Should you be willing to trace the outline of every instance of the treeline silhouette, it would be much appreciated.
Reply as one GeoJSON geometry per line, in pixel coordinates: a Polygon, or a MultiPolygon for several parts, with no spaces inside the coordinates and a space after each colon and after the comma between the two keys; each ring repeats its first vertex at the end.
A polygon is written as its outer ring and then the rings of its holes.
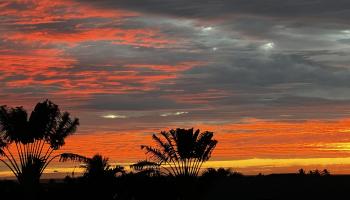
{"type": "MultiPolygon", "coordinates": [[[[206,169],[201,176],[195,177],[180,177],[160,175],[128,172],[123,173],[119,171],[117,176],[113,176],[109,173],[91,177],[87,171],[83,176],[74,178],[69,176],[62,180],[44,180],[41,184],[35,199],[48,199],[52,200],[71,199],[108,199],[131,200],[146,199],[161,200],[165,199],[174,200],[188,200],[199,199],[203,200],[220,199],[276,200],[313,199],[343,199],[348,196],[350,175],[300,175],[299,173],[246,176],[228,169],[206,169]]],[[[1,199],[30,199],[27,194],[23,193],[23,188],[15,181],[0,181],[1,199]]]]}
{"type": "Polygon", "coordinates": [[[18,181],[0,180],[0,199],[116,199],[125,200],[148,199],[167,199],[171,200],[200,199],[334,199],[346,194],[349,188],[350,176],[331,175],[327,168],[321,171],[317,169],[306,172],[303,168],[293,174],[281,174],[246,176],[230,169],[218,168],[202,169],[203,163],[209,160],[218,142],[214,138],[214,132],[178,128],[152,135],[154,146],[142,145],[141,148],[147,155],[146,159],[130,165],[131,171],[127,171],[121,166],[112,166],[107,158],[99,154],[89,157],[71,152],[55,154],[57,150],[65,144],[65,139],[76,132],[79,122],[77,118],[72,118],[68,112],[61,112],[58,106],[50,101],[46,100],[37,104],[30,115],[21,107],[12,108],[5,106],[0,106],[0,161],[8,167],[17,179],[18,181]],[[62,162],[80,162],[85,171],[81,177],[67,177],[63,179],[40,180],[44,170],[55,158],[62,162]]]}

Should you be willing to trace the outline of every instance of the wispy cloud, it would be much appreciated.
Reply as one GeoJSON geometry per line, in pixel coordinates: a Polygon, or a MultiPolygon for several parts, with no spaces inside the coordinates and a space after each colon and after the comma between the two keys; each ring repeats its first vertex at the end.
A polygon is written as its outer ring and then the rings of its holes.
{"type": "Polygon", "coordinates": [[[160,116],[164,117],[173,116],[177,116],[187,114],[190,112],[182,111],[178,111],[180,112],[175,112],[171,113],[171,112],[161,114],[160,116]]]}
{"type": "Polygon", "coordinates": [[[108,119],[124,119],[128,117],[124,115],[111,114],[107,114],[109,115],[104,115],[101,117],[108,119]]]}

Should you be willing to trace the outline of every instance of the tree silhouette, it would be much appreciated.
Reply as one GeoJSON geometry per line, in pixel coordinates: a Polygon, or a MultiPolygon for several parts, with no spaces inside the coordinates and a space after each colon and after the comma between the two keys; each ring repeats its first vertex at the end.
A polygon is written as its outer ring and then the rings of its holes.
{"type": "Polygon", "coordinates": [[[329,170],[325,169],[321,171],[320,171],[317,169],[313,170],[310,170],[308,174],[310,176],[330,176],[331,174],[329,170]]]}
{"type": "Polygon", "coordinates": [[[77,118],[71,119],[69,112],[61,112],[58,106],[50,101],[46,100],[37,104],[31,113],[29,118],[26,110],[22,107],[10,108],[4,105],[0,107],[0,154],[3,158],[0,159],[13,173],[21,184],[28,184],[33,185],[38,184],[42,173],[52,160],[58,156],[53,155],[54,151],[58,149],[65,144],[65,138],[75,132],[79,122],[77,118]],[[16,159],[15,153],[18,155],[16,159]]]}
{"type": "Polygon", "coordinates": [[[302,176],[306,175],[306,173],[304,169],[302,168],[298,170],[298,174],[302,176]]]}
{"type": "Polygon", "coordinates": [[[244,175],[240,173],[235,171],[231,171],[233,170],[229,168],[228,169],[222,168],[214,169],[216,168],[208,168],[202,173],[202,177],[215,178],[232,177],[241,177],[244,175]]]}
{"type": "Polygon", "coordinates": [[[76,154],[70,153],[64,153],[60,155],[60,160],[61,162],[72,161],[76,161],[84,163],[83,168],[85,168],[84,177],[95,180],[113,177],[118,173],[122,173],[123,174],[125,172],[123,167],[122,166],[118,166],[112,167],[109,163],[108,158],[104,157],[101,155],[97,154],[95,155],[91,158],[76,154]]]}
{"type": "Polygon", "coordinates": [[[325,169],[321,172],[322,177],[323,176],[330,176],[331,175],[329,170],[325,169]]]}
{"type": "Polygon", "coordinates": [[[321,176],[321,174],[319,170],[317,169],[313,170],[310,170],[308,174],[308,175],[315,176],[321,176]]]}
{"type": "Polygon", "coordinates": [[[201,133],[199,129],[195,131],[193,129],[184,129],[176,128],[178,129],[173,129],[168,132],[162,131],[159,136],[153,134],[152,138],[155,142],[157,146],[155,147],[143,145],[140,147],[146,151],[146,154],[151,154],[149,161],[142,161],[130,166],[134,168],[140,169],[151,166],[156,167],[160,167],[170,175],[173,176],[197,176],[204,162],[206,162],[211,156],[212,151],[214,150],[218,140],[211,139],[213,138],[213,132],[206,131],[201,133]]]}

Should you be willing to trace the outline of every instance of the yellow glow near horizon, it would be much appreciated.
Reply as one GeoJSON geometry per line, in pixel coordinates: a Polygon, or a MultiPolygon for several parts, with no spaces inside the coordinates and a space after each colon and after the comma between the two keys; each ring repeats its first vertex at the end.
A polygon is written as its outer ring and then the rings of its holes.
{"type": "Polygon", "coordinates": [[[350,151],[350,143],[331,143],[333,144],[328,144],[324,145],[323,149],[325,150],[329,150],[344,151],[350,151]]]}
{"type": "Polygon", "coordinates": [[[268,166],[281,167],[299,166],[322,165],[350,165],[350,157],[345,157],[347,158],[306,158],[284,159],[271,159],[257,158],[241,160],[219,161],[209,161],[203,165],[206,167],[214,167],[214,168],[218,167],[231,168],[231,167],[235,168],[258,167],[268,166]]]}
{"type": "MultiPolygon", "coordinates": [[[[263,158],[258,158],[239,160],[212,161],[209,161],[203,164],[203,169],[208,168],[231,168],[238,172],[242,172],[245,174],[255,174],[258,172],[263,172],[270,171],[266,169],[280,168],[280,171],[273,171],[270,173],[279,172],[287,173],[296,172],[300,168],[312,168],[315,166],[320,166],[324,168],[330,169],[332,173],[336,174],[343,173],[350,173],[350,157],[345,157],[341,158],[294,158],[290,159],[284,158],[277,159],[263,158]],[[342,170],[338,171],[333,169],[332,167],[337,165],[342,165],[342,170]],[[293,168],[292,172],[289,170],[293,168]]],[[[65,167],[64,166],[57,168],[49,168],[45,170],[44,174],[50,174],[57,177],[62,177],[65,175],[71,175],[73,172],[77,174],[81,173],[85,170],[83,168],[75,167],[65,167]]],[[[13,176],[10,171],[0,171],[0,177],[8,177],[13,176]]],[[[130,170],[128,166],[133,163],[110,163],[114,166],[116,164],[124,166],[126,170],[130,170]]]]}

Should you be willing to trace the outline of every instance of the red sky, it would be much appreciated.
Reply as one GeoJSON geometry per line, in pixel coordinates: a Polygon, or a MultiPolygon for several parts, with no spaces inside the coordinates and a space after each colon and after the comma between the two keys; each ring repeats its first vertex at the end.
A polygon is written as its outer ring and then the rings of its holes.
{"type": "MultiPolygon", "coordinates": [[[[349,173],[350,128],[349,57],[349,25],[337,15],[338,7],[319,9],[318,13],[311,9],[318,5],[299,7],[298,1],[282,8],[268,7],[264,10],[257,9],[261,6],[258,1],[247,5],[241,2],[222,1],[214,5],[200,5],[180,0],[167,3],[151,0],[135,3],[124,1],[83,1],[15,0],[17,1],[0,1],[0,105],[23,106],[30,111],[37,102],[48,98],[81,120],[81,124],[76,135],[69,138],[62,151],[83,152],[87,157],[99,152],[109,157],[112,162],[129,163],[146,158],[139,145],[151,143],[151,134],[179,127],[213,131],[219,143],[208,165],[233,167],[246,173],[295,171],[299,168],[327,167],[338,173],[349,173]],[[332,9],[332,14],[327,14],[326,9],[332,9]],[[297,17],[292,15],[297,11],[301,14],[297,17]]],[[[57,168],[60,164],[54,163],[53,168],[57,168]]]]}

